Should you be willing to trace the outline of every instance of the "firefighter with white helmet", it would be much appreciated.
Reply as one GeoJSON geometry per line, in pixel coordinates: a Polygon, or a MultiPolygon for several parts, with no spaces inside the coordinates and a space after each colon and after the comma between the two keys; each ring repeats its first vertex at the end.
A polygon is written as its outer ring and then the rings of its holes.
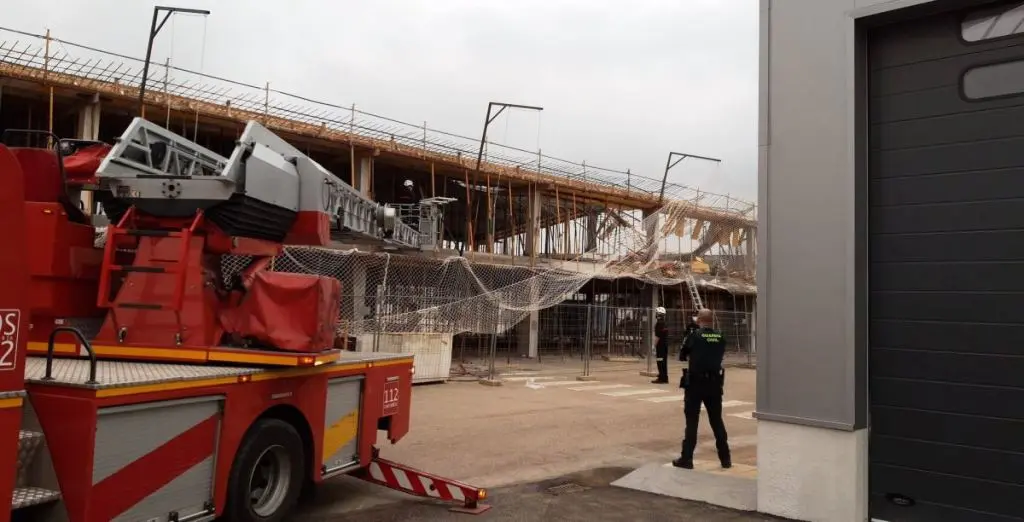
{"type": "Polygon", "coordinates": [[[654,344],[656,363],[658,373],[657,378],[652,381],[653,384],[665,384],[669,382],[668,375],[667,361],[668,351],[668,331],[665,322],[666,308],[658,306],[655,310],[656,320],[654,328],[655,343],[654,344]]]}

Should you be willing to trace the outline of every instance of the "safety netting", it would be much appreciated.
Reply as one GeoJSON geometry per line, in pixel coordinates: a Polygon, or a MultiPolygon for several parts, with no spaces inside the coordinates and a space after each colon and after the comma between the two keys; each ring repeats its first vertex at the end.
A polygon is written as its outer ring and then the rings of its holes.
{"type": "MultiPolygon", "coordinates": [[[[271,264],[271,270],[336,277],[342,284],[341,331],[353,336],[376,333],[458,333],[497,334],[512,328],[532,312],[555,306],[579,291],[591,279],[631,278],[657,285],[694,284],[708,279],[749,285],[753,280],[753,230],[748,212],[735,212],[733,216],[711,222],[693,218],[695,202],[671,202],[655,213],[632,221],[626,216],[608,213],[597,235],[596,242],[587,252],[566,260],[517,258],[517,264],[500,264],[489,258],[435,256],[431,253],[398,254],[306,247],[289,247],[271,264]],[[685,239],[691,242],[687,254],[670,246],[685,239]]],[[[221,264],[226,278],[252,262],[244,256],[225,256],[221,264]]]]}

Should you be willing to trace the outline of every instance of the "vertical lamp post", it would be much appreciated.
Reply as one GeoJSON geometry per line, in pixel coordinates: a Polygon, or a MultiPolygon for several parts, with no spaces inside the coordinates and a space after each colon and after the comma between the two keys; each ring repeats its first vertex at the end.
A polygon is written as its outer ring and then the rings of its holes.
{"type": "Polygon", "coordinates": [[[658,204],[661,205],[663,201],[664,193],[666,187],[667,177],[670,170],[672,168],[685,159],[690,158],[698,159],[720,163],[721,159],[675,152],[670,152],[667,160],[660,191],[659,196],[658,204]]]}
{"type": "Polygon", "coordinates": [[[153,44],[157,35],[171,16],[176,13],[196,14],[205,16],[210,14],[210,11],[206,10],[182,8],[162,6],[155,6],[149,34],[143,72],[140,84],[138,106],[139,114],[140,118],[145,116],[145,92],[153,44]],[[161,12],[165,13],[163,18],[158,22],[159,16],[161,12]]]}
{"type": "Polygon", "coordinates": [[[503,103],[499,102],[489,102],[479,150],[475,170],[479,172],[481,166],[483,150],[486,142],[487,132],[488,127],[502,112],[508,108],[514,108],[538,111],[544,111],[542,107],[503,103]],[[492,110],[495,106],[500,107],[492,116],[492,110]]]}
{"type": "MultiPolygon", "coordinates": [[[[659,195],[658,206],[662,205],[669,171],[675,166],[685,159],[690,158],[703,160],[717,163],[721,163],[721,159],[675,152],[670,152],[666,164],[659,195]]],[[[646,326],[649,338],[653,338],[653,330],[655,318],[652,310],[648,316],[648,322],[646,326]]],[[[648,229],[648,247],[658,248],[653,234],[648,229]]],[[[647,362],[647,372],[643,375],[652,375],[651,353],[648,351],[647,362]]],[[[659,224],[650,225],[657,229],[659,224]]]]}
{"type": "MultiPolygon", "coordinates": [[[[478,186],[478,182],[481,166],[483,153],[487,137],[487,133],[488,127],[502,112],[508,108],[524,109],[538,111],[543,111],[542,107],[513,104],[498,102],[489,102],[478,153],[475,167],[474,178],[474,186],[478,186]],[[492,111],[495,106],[500,108],[492,115],[492,111]]],[[[488,208],[488,241],[494,236],[493,223],[491,217],[491,210],[488,208]]],[[[473,215],[473,223],[477,215],[470,207],[469,213],[473,215]]],[[[470,205],[469,200],[466,205],[470,205]]],[[[490,198],[490,194],[488,194],[488,199],[490,198]]],[[[471,231],[467,230],[467,234],[471,231]]]]}
{"type": "MultiPolygon", "coordinates": [[[[478,182],[482,161],[482,157],[486,141],[488,126],[503,112],[508,108],[515,108],[542,111],[541,107],[495,102],[489,102],[474,172],[474,186],[478,186],[478,182]],[[495,106],[500,107],[492,116],[492,111],[495,106]]],[[[491,338],[488,375],[486,382],[492,385],[500,384],[501,380],[497,380],[495,366],[497,339],[501,324],[501,316],[502,308],[499,302],[498,307],[498,315],[495,330],[491,338]]],[[[488,209],[487,215],[488,219],[488,246],[493,235],[493,222],[490,208],[488,209]]],[[[476,215],[471,205],[471,201],[467,201],[467,215],[472,215],[472,222],[475,222],[476,215]]],[[[488,201],[490,201],[490,192],[488,192],[488,201]]],[[[467,229],[467,237],[471,231],[467,229]]]]}

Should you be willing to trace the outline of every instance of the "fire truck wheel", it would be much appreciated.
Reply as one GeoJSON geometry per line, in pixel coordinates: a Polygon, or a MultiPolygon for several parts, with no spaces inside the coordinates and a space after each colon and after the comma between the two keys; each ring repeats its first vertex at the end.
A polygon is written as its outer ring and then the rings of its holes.
{"type": "Polygon", "coordinates": [[[277,522],[284,519],[294,507],[302,489],[304,474],[304,460],[302,439],[294,427],[286,422],[276,419],[263,419],[255,423],[248,431],[239,449],[232,467],[225,516],[226,520],[241,522],[277,522]]]}

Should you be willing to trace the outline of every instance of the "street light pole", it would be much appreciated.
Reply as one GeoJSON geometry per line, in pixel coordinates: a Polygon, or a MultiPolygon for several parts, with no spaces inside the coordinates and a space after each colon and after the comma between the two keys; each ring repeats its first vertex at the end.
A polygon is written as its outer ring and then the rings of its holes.
{"type": "Polygon", "coordinates": [[[658,203],[659,208],[663,202],[663,199],[669,170],[686,158],[691,158],[698,159],[720,163],[720,159],[703,156],[674,152],[670,152],[667,160],[660,191],[658,203]]]}
{"type": "Polygon", "coordinates": [[[211,13],[207,10],[192,9],[162,6],[154,6],[153,15],[148,39],[146,55],[144,65],[139,91],[138,109],[140,117],[145,117],[145,93],[149,67],[151,58],[153,44],[156,36],[170,17],[176,13],[196,14],[205,16],[211,13]],[[165,12],[163,19],[158,22],[159,15],[161,11],[165,12]]]}
{"type": "MultiPolygon", "coordinates": [[[[482,161],[482,157],[487,137],[488,126],[504,111],[508,108],[524,109],[538,111],[543,111],[543,107],[497,102],[489,102],[475,167],[474,178],[474,186],[478,186],[479,177],[482,161]],[[492,109],[496,106],[500,108],[492,115],[492,109]]],[[[488,251],[490,251],[490,242],[493,235],[493,224],[491,218],[491,211],[488,207],[488,251]]],[[[473,216],[474,223],[478,214],[471,208],[467,208],[468,214],[473,216]]],[[[467,201],[467,207],[471,205],[471,201],[467,201]]],[[[467,228],[467,235],[471,232],[467,228]]],[[[487,197],[490,198],[489,192],[487,197]]]]}
{"type": "Polygon", "coordinates": [[[539,111],[543,111],[542,107],[504,103],[500,102],[489,102],[484,126],[476,163],[476,171],[479,172],[482,161],[482,155],[486,140],[488,127],[506,108],[515,108],[539,111]],[[501,107],[492,117],[491,113],[494,106],[501,107]]]}

